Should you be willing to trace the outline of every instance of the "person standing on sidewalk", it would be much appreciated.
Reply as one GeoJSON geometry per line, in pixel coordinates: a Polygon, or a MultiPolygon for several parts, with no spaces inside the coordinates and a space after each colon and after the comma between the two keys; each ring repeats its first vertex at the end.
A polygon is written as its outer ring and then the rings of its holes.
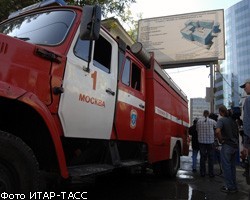
{"type": "Polygon", "coordinates": [[[238,126],[235,120],[230,116],[228,111],[226,107],[223,105],[219,107],[219,113],[222,117],[217,121],[216,128],[216,135],[222,145],[221,152],[221,163],[224,176],[224,180],[225,184],[221,189],[222,192],[231,193],[237,192],[236,175],[236,159],[238,148],[239,143],[239,139],[238,126]]]}
{"type": "Polygon", "coordinates": [[[248,185],[250,182],[249,172],[250,170],[250,132],[250,95],[250,77],[248,80],[247,78],[243,85],[239,86],[244,89],[244,90],[248,96],[246,98],[244,102],[243,109],[243,149],[241,153],[242,154],[242,158],[248,161],[247,167],[245,171],[249,173],[246,173],[247,183],[248,185]]]}
{"type": "Polygon", "coordinates": [[[196,126],[198,119],[196,119],[198,118],[194,119],[193,124],[189,129],[189,135],[193,136],[192,137],[192,171],[195,172],[197,171],[196,166],[197,168],[197,157],[199,150],[198,134],[197,133],[196,126]]]}
{"type": "Polygon", "coordinates": [[[200,150],[200,173],[201,177],[205,177],[206,171],[206,162],[208,156],[208,169],[209,177],[214,177],[214,150],[213,146],[215,139],[215,134],[214,129],[216,125],[216,124],[215,120],[209,118],[209,112],[208,110],[204,110],[203,114],[203,118],[202,118],[197,121],[196,129],[198,133],[198,138],[200,150]]]}
{"type": "MultiPolygon", "coordinates": [[[[250,152],[250,96],[247,96],[244,103],[243,108],[243,133],[244,131],[243,140],[243,152],[245,156],[250,156],[249,154],[250,152]]],[[[240,87],[244,89],[247,95],[250,95],[250,78],[246,80],[244,84],[240,86],[240,87]]]]}

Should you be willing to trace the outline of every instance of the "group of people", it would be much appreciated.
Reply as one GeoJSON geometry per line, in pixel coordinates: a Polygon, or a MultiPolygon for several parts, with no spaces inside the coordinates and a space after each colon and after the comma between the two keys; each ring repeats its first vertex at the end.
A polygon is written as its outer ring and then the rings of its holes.
{"type": "MultiPolygon", "coordinates": [[[[237,192],[236,173],[236,163],[237,153],[239,149],[239,128],[237,123],[234,117],[232,112],[223,105],[219,107],[219,116],[209,112],[208,110],[204,110],[202,118],[193,120],[193,124],[189,129],[189,133],[192,137],[192,166],[193,172],[197,172],[197,156],[200,151],[200,167],[199,169],[201,177],[205,177],[206,173],[206,161],[208,161],[208,174],[211,179],[215,176],[214,171],[215,145],[215,141],[218,141],[221,146],[220,153],[220,161],[224,178],[225,185],[221,189],[222,192],[231,193],[237,192]]],[[[243,159],[248,159],[250,164],[250,96],[247,96],[244,103],[243,108],[243,150],[241,153],[243,159]]],[[[247,95],[250,95],[250,79],[247,79],[240,87],[244,89],[247,95]]]]}

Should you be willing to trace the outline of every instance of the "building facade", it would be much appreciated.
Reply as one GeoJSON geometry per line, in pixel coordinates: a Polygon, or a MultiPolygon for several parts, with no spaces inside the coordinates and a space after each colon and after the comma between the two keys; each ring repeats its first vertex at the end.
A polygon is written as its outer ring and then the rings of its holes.
{"type": "MultiPolygon", "coordinates": [[[[225,12],[225,21],[226,51],[226,60],[222,63],[223,69],[221,73],[222,77],[218,76],[218,84],[220,78],[223,78],[223,104],[229,107],[237,106],[241,106],[242,97],[244,96],[243,91],[239,86],[246,80],[244,79],[250,78],[250,22],[250,0],[243,0],[228,8],[225,12]]],[[[215,104],[217,105],[222,102],[216,102],[215,104]]]]}
{"type": "Polygon", "coordinates": [[[191,98],[190,101],[190,124],[191,126],[195,118],[201,118],[203,115],[203,111],[206,110],[210,111],[210,103],[208,102],[206,102],[205,98],[191,98]]]}
{"type": "MultiPolygon", "coordinates": [[[[214,85],[215,91],[214,96],[215,108],[215,112],[218,112],[219,106],[224,104],[224,94],[223,87],[224,89],[223,84],[223,75],[221,73],[223,72],[217,73],[219,72],[215,72],[215,78],[214,85]]],[[[227,105],[226,105],[227,107],[229,106],[227,105]]]]}

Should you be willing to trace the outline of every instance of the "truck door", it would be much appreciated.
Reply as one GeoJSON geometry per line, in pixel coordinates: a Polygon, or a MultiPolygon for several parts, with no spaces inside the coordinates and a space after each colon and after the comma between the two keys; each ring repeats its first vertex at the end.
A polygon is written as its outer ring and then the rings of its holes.
{"type": "Polygon", "coordinates": [[[76,36],[74,40],[67,57],[67,62],[63,84],[64,92],[61,96],[59,108],[59,114],[64,131],[65,136],[72,137],[103,139],[110,139],[112,130],[114,115],[117,84],[118,49],[117,44],[108,34],[103,31],[102,30],[99,39],[93,42],[93,48],[92,48],[90,65],[88,71],[88,62],[90,41],[82,40],[76,36]]]}
{"type": "Polygon", "coordinates": [[[118,139],[123,140],[137,141],[141,141],[142,139],[144,129],[145,101],[145,70],[143,66],[136,60],[132,58],[126,56],[123,69],[121,71],[120,79],[118,85],[119,90],[118,95],[118,99],[116,111],[116,117],[115,122],[118,139]]]}

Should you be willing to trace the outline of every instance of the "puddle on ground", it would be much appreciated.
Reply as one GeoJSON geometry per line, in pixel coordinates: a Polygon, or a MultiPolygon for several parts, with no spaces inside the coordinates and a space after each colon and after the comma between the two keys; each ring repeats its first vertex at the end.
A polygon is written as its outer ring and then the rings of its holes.
{"type": "Polygon", "coordinates": [[[69,191],[86,191],[88,199],[93,200],[129,200],[169,200],[175,199],[180,200],[207,200],[207,197],[205,193],[193,188],[187,183],[180,181],[183,180],[189,180],[194,178],[190,172],[179,170],[176,179],[169,179],[161,178],[157,177],[151,173],[143,175],[122,175],[124,176],[109,175],[101,177],[94,182],[91,187],[81,187],[81,186],[73,188],[69,191]]]}
{"type": "Polygon", "coordinates": [[[177,184],[176,195],[176,199],[180,199],[195,200],[206,200],[207,198],[204,192],[202,192],[192,188],[192,187],[187,184],[183,183],[179,183],[177,184]]]}
{"type": "Polygon", "coordinates": [[[194,178],[193,174],[190,174],[190,171],[183,170],[179,170],[176,177],[180,180],[175,183],[176,190],[175,193],[176,194],[175,199],[195,200],[206,200],[207,198],[207,197],[204,192],[202,192],[196,189],[194,189],[189,185],[186,183],[181,182],[179,181],[184,179],[188,179],[190,180],[194,179],[194,178]]]}
{"type": "Polygon", "coordinates": [[[179,170],[177,176],[177,178],[184,179],[194,179],[193,175],[189,174],[191,173],[183,170],[179,170]]]}

